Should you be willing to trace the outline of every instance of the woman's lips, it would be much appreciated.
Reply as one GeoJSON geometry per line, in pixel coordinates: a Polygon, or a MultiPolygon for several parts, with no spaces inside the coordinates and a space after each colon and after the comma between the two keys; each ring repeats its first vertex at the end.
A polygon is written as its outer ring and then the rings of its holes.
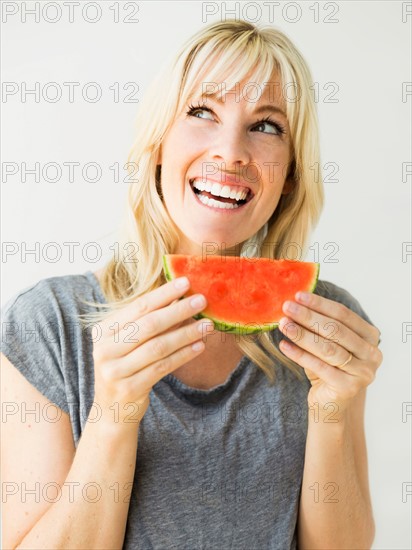
{"type": "MultiPolygon", "coordinates": [[[[210,191],[203,190],[203,191],[196,189],[193,184],[195,180],[201,178],[191,178],[189,181],[190,186],[194,194],[197,195],[202,194],[210,198],[217,200],[221,202],[227,202],[233,204],[238,204],[239,207],[248,202],[253,198],[254,194],[252,190],[249,187],[241,185],[241,186],[233,184],[224,183],[220,183],[220,186],[228,185],[229,187],[237,189],[238,191],[243,190],[247,190],[248,192],[245,199],[238,201],[233,202],[234,200],[233,198],[213,195],[210,191]]],[[[214,180],[207,179],[211,184],[215,183],[219,183],[214,180]]]]}
{"type": "MultiPolygon", "coordinates": [[[[245,202],[237,203],[231,203],[237,206],[233,208],[221,208],[217,206],[210,206],[202,202],[199,198],[199,193],[205,193],[213,199],[217,200],[224,199],[224,197],[217,197],[212,195],[208,192],[202,192],[196,193],[194,188],[192,184],[194,180],[190,179],[189,182],[189,186],[196,201],[200,205],[213,211],[223,213],[232,213],[241,210],[250,202],[254,195],[250,190],[245,202]]],[[[221,202],[231,202],[230,199],[225,201],[221,200],[221,202]]]]}

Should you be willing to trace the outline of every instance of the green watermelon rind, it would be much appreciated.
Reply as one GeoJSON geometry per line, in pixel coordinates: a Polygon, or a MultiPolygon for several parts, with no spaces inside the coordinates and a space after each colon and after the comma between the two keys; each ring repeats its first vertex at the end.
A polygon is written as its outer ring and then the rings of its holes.
{"type": "MultiPolygon", "coordinates": [[[[244,334],[247,335],[271,331],[275,329],[279,326],[279,322],[269,323],[265,323],[265,328],[249,327],[245,325],[229,323],[216,319],[201,312],[192,316],[194,319],[199,320],[203,318],[211,320],[214,324],[215,329],[221,332],[236,334],[240,335],[244,334]]],[[[167,281],[169,282],[176,278],[171,273],[170,267],[168,263],[165,255],[163,255],[163,270],[167,281]]],[[[317,268],[313,283],[310,289],[301,289],[312,294],[316,288],[318,282],[320,270],[320,264],[316,262],[311,262],[317,265],[317,268]]],[[[181,296],[179,300],[184,298],[186,296],[181,296]]]]}

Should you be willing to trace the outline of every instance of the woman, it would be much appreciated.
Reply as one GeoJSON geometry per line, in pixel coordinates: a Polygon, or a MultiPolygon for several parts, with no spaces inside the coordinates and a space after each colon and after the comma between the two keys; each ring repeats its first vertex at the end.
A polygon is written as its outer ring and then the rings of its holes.
{"type": "Polygon", "coordinates": [[[47,278],[17,294],[2,310],[7,333],[3,341],[3,399],[7,404],[4,428],[4,545],[8,548],[297,548],[370,548],[375,533],[369,488],[363,419],[366,391],[383,359],[378,347],[380,333],[351,294],[329,282],[320,281],[314,294],[298,294],[295,300],[285,304],[281,329],[251,337],[228,335],[215,331],[211,322],[192,320],[207,304],[183,298],[191,281],[165,282],[162,271],[163,253],[201,254],[211,245],[214,254],[250,255],[251,244],[256,255],[279,258],[303,251],[323,205],[322,183],[314,181],[310,166],[319,161],[317,118],[310,90],[311,76],[304,59],[288,38],[276,29],[233,20],[208,25],[189,39],[147,92],[139,111],[136,140],[128,160],[137,178],[131,183],[120,256],[96,273],[47,278]],[[36,336],[30,341],[20,336],[22,326],[36,336]]]}

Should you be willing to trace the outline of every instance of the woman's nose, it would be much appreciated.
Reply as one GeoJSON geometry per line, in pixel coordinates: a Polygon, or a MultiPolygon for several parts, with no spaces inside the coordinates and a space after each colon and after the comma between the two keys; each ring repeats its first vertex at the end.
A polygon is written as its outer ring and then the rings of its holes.
{"type": "Polygon", "coordinates": [[[244,136],[240,128],[234,126],[230,128],[226,128],[222,127],[217,135],[214,136],[212,144],[210,148],[210,156],[216,161],[220,161],[225,163],[226,167],[239,164],[246,165],[250,163],[252,159],[250,149],[247,142],[246,136],[244,136]]]}

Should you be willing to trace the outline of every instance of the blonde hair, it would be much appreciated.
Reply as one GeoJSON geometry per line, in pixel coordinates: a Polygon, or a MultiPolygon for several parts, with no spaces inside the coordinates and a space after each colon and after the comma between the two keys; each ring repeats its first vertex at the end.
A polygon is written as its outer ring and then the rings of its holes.
{"type": "MultiPolygon", "coordinates": [[[[320,216],[324,199],[322,177],[314,178],[314,166],[320,167],[320,158],[317,115],[314,100],[310,88],[312,80],[308,66],[300,53],[287,36],[272,26],[258,27],[248,22],[233,19],[209,24],[186,41],[170,64],[164,67],[146,91],[137,114],[135,139],[127,160],[138,167],[138,179],[129,186],[124,222],[120,230],[119,257],[111,259],[104,268],[100,284],[108,304],[87,303],[101,310],[83,315],[85,326],[101,321],[106,315],[165,283],[161,256],[173,252],[179,240],[179,234],[162,201],[160,185],[160,169],[156,164],[163,137],[192,94],[198,92],[203,82],[224,83],[227,90],[231,90],[247,76],[261,91],[274,73],[278,74],[283,90],[295,89],[295,100],[290,100],[287,92],[286,111],[290,129],[292,148],[292,161],[289,166],[289,176],[294,183],[292,191],[281,196],[277,207],[267,223],[267,234],[262,243],[262,257],[302,259],[301,254],[306,254],[307,241],[320,216]],[[137,245],[137,261],[130,262],[128,255],[130,243],[137,245]]],[[[302,379],[302,369],[281,353],[274,339],[276,331],[237,336],[238,347],[266,374],[271,385],[275,380],[275,366],[273,356],[302,379]]]]}

